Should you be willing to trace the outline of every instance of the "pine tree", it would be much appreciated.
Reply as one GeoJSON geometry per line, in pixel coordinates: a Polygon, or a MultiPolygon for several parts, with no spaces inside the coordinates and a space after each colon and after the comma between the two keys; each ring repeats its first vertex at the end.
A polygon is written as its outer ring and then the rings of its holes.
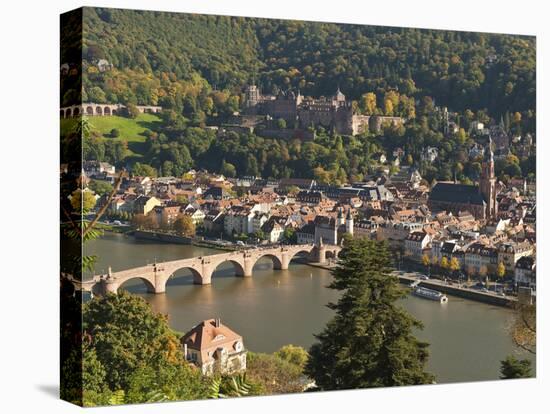
{"type": "Polygon", "coordinates": [[[511,355],[501,362],[500,375],[500,379],[509,379],[528,378],[532,377],[531,368],[531,361],[526,359],[520,360],[511,355]]]}
{"type": "Polygon", "coordinates": [[[337,304],[331,303],[327,306],[335,311],[336,315],[327,325],[323,332],[315,337],[319,340],[309,349],[310,357],[306,366],[306,374],[314,379],[318,387],[325,390],[350,389],[372,387],[381,387],[432,383],[435,377],[424,370],[428,355],[428,344],[417,340],[412,333],[413,328],[421,328],[422,324],[397,305],[396,301],[405,296],[405,291],[400,288],[397,278],[390,273],[390,255],[386,244],[366,239],[356,239],[346,238],[338,267],[333,272],[334,280],[328,287],[343,293],[337,304]]]}

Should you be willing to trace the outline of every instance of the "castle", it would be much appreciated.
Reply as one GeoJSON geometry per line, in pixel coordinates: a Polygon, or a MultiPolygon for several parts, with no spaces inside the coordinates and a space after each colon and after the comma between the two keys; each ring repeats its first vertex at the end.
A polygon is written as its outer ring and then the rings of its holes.
{"type": "Polygon", "coordinates": [[[395,125],[399,125],[404,121],[401,117],[359,115],[353,113],[352,102],[346,99],[345,95],[338,89],[333,97],[321,97],[317,99],[304,97],[300,92],[288,91],[281,91],[276,95],[263,95],[257,85],[248,85],[245,92],[245,113],[249,115],[265,115],[275,119],[284,119],[288,128],[301,129],[320,126],[343,135],[355,135],[370,130],[380,130],[383,123],[388,122],[395,125]]]}

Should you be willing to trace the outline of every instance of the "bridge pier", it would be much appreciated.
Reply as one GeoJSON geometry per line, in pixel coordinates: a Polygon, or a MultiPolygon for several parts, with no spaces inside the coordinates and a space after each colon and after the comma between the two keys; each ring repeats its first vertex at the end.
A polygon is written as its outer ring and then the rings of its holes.
{"type": "Polygon", "coordinates": [[[286,270],[289,268],[290,258],[288,252],[283,252],[281,258],[280,262],[280,266],[278,266],[274,264],[274,269],[279,270],[286,270]]]}
{"type": "Polygon", "coordinates": [[[119,286],[118,283],[113,280],[104,280],[102,284],[103,285],[103,289],[102,289],[105,294],[109,293],[113,293],[116,294],[119,286]]]}
{"type": "Polygon", "coordinates": [[[252,275],[254,264],[255,263],[251,256],[249,252],[244,252],[243,257],[244,255],[243,266],[243,270],[242,275],[238,275],[240,276],[247,277],[251,277],[252,275]]]}
{"type": "Polygon", "coordinates": [[[151,292],[151,287],[148,286],[148,292],[157,294],[165,293],[166,289],[167,278],[163,276],[155,275],[155,282],[153,291],[151,292]]]}

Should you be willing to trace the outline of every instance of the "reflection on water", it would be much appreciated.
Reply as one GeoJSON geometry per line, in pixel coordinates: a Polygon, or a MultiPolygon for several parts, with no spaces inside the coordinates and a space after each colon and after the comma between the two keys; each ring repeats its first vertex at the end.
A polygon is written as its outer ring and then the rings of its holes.
{"type": "MultiPolygon", "coordinates": [[[[271,352],[288,343],[309,347],[314,341],[313,335],[320,332],[333,313],[324,305],[338,299],[336,292],[326,288],[332,279],[328,271],[292,262],[288,270],[273,270],[270,258],[262,258],[256,265],[251,278],[236,277],[233,265],[227,261],[217,268],[212,279],[212,285],[193,285],[191,273],[182,268],[167,282],[166,294],[149,294],[141,281],[128,281],[124,288],[145,298],[156,311],[168,314],[171,327],[183,333],[203,319],[219,317],[243,336],[247,347],[253,351],[271,352]]],[[[447,305],[411,296],[402,301],[403,306],[426,326],[416,334],[430,343],[429,369],[436,374],[438,382],[498,379],[499,361],[512,352],[524,357],[531,357],[516,350],[507,333],[507,327],[511,314],[508,310],[458,298],[451,297],[447,305]]],[[[126,236],[109,234],[102,239],[87,243],[86,253],[99,255],[98,269],[112,267],[114,271],[145,264],[154,260],[161,261],[219,253],[215,250],[190,246],[140,242],[126,236]]]]}

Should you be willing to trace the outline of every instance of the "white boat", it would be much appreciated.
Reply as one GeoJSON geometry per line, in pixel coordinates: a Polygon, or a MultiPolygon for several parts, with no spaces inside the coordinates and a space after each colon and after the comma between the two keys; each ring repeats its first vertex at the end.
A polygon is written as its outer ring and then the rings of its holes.
{"type": "Polygon", "coordinates": [[[412,293],[417,296],[435,301],[439,301],[440,303],[444,303],[448,302],[448,300],[447,296],[442,293],[435,290],[429,289],[424,287],[416,286],[413,289],[412,293]]]}

